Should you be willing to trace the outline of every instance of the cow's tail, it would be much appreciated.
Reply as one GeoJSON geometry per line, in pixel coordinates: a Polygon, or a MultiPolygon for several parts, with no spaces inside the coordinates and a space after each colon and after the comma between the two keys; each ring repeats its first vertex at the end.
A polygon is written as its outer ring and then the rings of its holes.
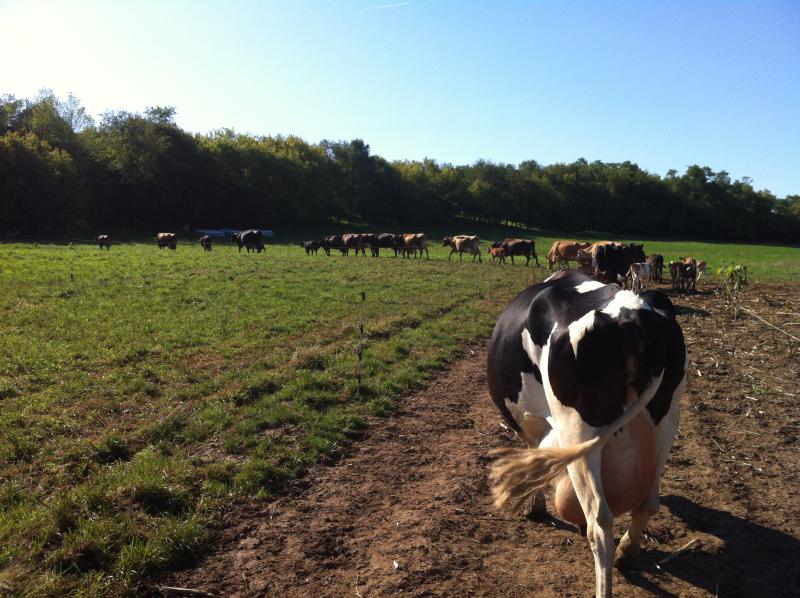
{"type": "Polygon", "coordinates": [[[496,508],[505,508],[515,512],[521,512],[530,504],[533,494],[542,491],[552,482],[562,475],[569,464],[604,445],[613,434],[626,425],[643,410],[652,398],[660,385],[663,375],[663,371],[651,387],[614,421],[598,431],[596,436],[582,443],[567,447],[532,448],[520,449],[506,448],[494,450],[491,454],[499,457],[492,466],[489,478],[493,481],[492,493],[496,508]]]}

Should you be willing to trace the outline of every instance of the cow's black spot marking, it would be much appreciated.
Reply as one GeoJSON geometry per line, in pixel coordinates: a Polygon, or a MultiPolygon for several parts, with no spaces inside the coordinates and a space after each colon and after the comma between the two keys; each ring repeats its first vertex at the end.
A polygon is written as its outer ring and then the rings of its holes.
{"type": "Polygon", "coordinates": [[[538,366],[534,364],[532,366],[532,372],[534,377],[538,384],[542,385],[542,379],[541,372],[538,366]]]}
{"type": "Polygon", "coordinates": [[[664,370],[662,382],[647,408],[657,425],[670,408],[674,392],[684,376],[685,346],[680,328],[674,318],[675,310],[669,299],[660,291],[648,291],[639,295],[652,309],[621,309],[616,319],[600,312],[620,290],[614,285],[606,285],[585,293],[578,293],[574,287],[592,279],[578,272],[566,271],[557,274],[550,281],[530,287],[516,297],[499,318],[490,342],[487,369],[490,394],[509,425],[520,430],[505,406],[505,399],[516,401],[521,388],[521,373],[531,373],[541,385],[541,372],[529,359],[522,345],[522,332],[527,328],[535,345],[542,346],[550,339],[549,377],[555,394],[562,403],[574,407],[588,424],[599,427],[610,423],[622,413],[629,382],[639,394],[664,370]],[[569,337],[568,325],[593,310],[597,310],[593,327],[579,342],[576,358],[569,337]],[[554,323],[558,325],[551,338],[554,323]]]}

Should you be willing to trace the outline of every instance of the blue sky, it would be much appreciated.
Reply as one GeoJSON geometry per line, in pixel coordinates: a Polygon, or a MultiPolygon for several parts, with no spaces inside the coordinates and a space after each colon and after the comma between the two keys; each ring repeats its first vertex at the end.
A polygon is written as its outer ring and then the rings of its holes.
{"type": "Polygon", "coordinates": [[[0,0],[0,92],[29,98],[45,86],[63,96],[72,91],[94,116],[110,108],[140,111],[149,105],[175,105],[180,126],[199,133],[222,127],[258,134],[297,134],[310,141],[363,138],[375,152],[389,159],[431,158],[460,165],[482,159],[513,163],[532,158],[544,164],[576,160],[631,161],[660,174],[695,163],[730,172],[732,178],[751,177],[756,188],[767,188],[780,196],[800,193],[800,1],[779,2],[621,2],[473,2],[366,0],[316,2],[152,1],[121,2],[0,0]]]}

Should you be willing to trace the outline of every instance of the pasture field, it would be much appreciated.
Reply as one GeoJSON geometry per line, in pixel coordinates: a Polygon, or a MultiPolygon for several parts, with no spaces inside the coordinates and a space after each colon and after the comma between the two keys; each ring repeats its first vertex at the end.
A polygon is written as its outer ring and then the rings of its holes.
{"type": "Polygon", "coordinates": [[[175,252],[149,244],[117,244],[108,252],[89,245],[0,245],[1,320],[0,353],[0,582],[25,595],[114,593],[134,588],[154,572],[184,563],[209,540],[209,530],[223,505],[239,494],[267,494],[324,455],[333,456],[361,434],[367,415],[389,413],[399,395],[417,387],[456,356],[468,342],[489,332],[506,298],[533,281],[531,269],[387,258],[308,257],[295,246],[269,246],[266,255],[239,253],[228,244],[206,254],[195,244],[181,244],[175,252]],[[366,290],[366,341],[361,389],[356,382],[361,289],[366,290]]]}
{"type": "MultiPolygon", "coordinates": [[[[339,457],[364,431],[369,417],[389,415],[402,395],[420,388],[475,341],[488,335],[499,313],[516,292],[547,275],[539,269],[486,264],[445,260],[449,250],[431,242],[431,260],[308,256],[296,245],[270,244],[265,255],[238,253],[235,247],[221,243],[205,254],[196,242],[183,241],[176,251],[158,250],[153,243],[118,243],[108,252],[91,245],[0,244],[0,516],[0,595],[115,595],[139,591],[153,575],[191,563],[212,541],[227,505],[247,496],[270,496],[313,464],[339,457]],[[366,291],[363,362],[357,358],[362,290],[366,291]]],[[[660,242],[644,244],[648,253],[661,252],[669,259],[688,254],[708,260],[710,272],[723,261],[745,263],[757,280],[800,278],[800,248],[660,242]]],[[[536,237],[540,263],[546,266],[545,255],[553,238],[536,237]]]]}

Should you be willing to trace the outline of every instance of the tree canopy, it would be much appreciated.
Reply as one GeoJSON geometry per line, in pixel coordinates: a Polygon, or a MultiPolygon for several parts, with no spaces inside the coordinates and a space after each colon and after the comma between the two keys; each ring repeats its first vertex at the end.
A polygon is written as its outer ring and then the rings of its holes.
{"type": "Polygon", "coordinates": [[[186,132],[175,123],[175,107],[153,106],[141,114],[122,111],[104,113],[96,123],[72,94],[63,100],[46,89],[33,99],[0,96],[0,232],[47,236],[67,231],[111,229],[149,230],[188,226],[193,227],[301,226],[335,221],[362,222],[385,226],[444,225],[463,218],[493,224],[505,222],[546,229],[743,241],[798,241],[800,237],[800,195],[778,198],[767,190],[756,190],[748,178],[732,181],[727,172],[691,164],[682,175],[671,169],[664,177],[645,171],[633,162],[612,163],[579,161],[544,166],[533,160],[514,165],[480,161],[470,165],[452,165],[431,160],[390,162],[373,153],[363,140],[308,142],[296,136],[256,136],[223,129],[203,135],[186,132]]]}

